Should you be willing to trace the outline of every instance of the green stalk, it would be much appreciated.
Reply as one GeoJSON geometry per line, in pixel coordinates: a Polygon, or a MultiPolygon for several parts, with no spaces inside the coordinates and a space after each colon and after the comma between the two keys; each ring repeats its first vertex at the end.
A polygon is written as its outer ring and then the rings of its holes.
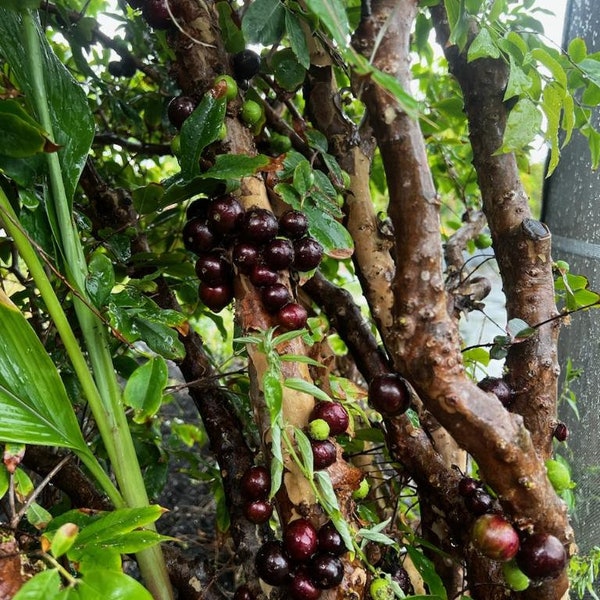
{"type": "MultiPolygon", "coordinates": [[[[30,273],[34,280],[42,298],[61,338],[93,413],[104,410],[102,401],[78,342],[66,316],[42,265],[35,251],[26,235],[23,231],[4,191],[0,187],[0,211],[3,215],[3,226],[14,240],[20,255],[26,263],[30,273]]],[[[111,480],[91,453],[77,453],[78,455],[109,497],[112,503],[118,508],[126,506],[123,498],[111,480]]],[[[107,424],[103,421],[98,424],[99,429],[107,424]]],[[[103,436],[108,433],[100,431],[103,436]]]]}
{"type": "MultiPolygon", "coordinates": [[[[149,500],[121,399],[121,392],[116,377],[105,326],[80,298],[74,297],[74,306],[89,356],[102,403],[102,410],[90,405],[99,428],[119,485],[128,507],[147,507],[149,500]]],[[[85,280],[88,271],[83,249],[73,220],[65,190],[59,159],[56,153],[47,154],[52,202],[60,232],[60,245],[64,254],[70,283],[86,301],[85,280]]],[[[23,17],[30,74],[34,89],[34,101],[38,118],[46,131],[52,136],[52,126],[42,67],[42,56],[36,24],[31,11],[24,11],[23,17]]],[[[143,578],[156,600],[170,600],[173,596],[160,545],[136,554],[143,578]]]]}

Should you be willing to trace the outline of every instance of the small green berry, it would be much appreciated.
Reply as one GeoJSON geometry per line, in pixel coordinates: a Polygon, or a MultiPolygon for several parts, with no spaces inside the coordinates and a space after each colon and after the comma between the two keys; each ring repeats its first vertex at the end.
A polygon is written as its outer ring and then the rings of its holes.
{"type": "Polygon", "coordinates": [[[225,139],[227,135],[227,127],[225,123],[223,122],[220,126],[218,134],[218,140],[221,141],[225,139]]]}
{"type": "Polygon", "coordinates": [[[261,121],[263,115],[263,111],[262,107],[259,103],[252,100],[246,100],[242,105],[240,115],[242,119],[247,125],[251,126],[255,125],[261,121]]]}
{"type": "Polygon", "coordinates": [[[321,441],[325,440],[329,437],[330,433],[330,427],[328,423],[323,419],[313,419],[309,424],[309,436],[314,440],[321,441]]]}
{"type": "Polygon", "coordinates": [[[271,149],[279,154],[283,154],[290,151],[292,147],[292,143],[289,137],[275,132],[272,133],[269,141],[271,149]]]}
{"type": "Polygon", "coordinates": [[[569,469],[562,463],[553,459],[548,459],[545,464],[548,478],[556,492],[560,492],[570,488],[571,486],[571,479],[569,469]]]}
{"type": "Polygon", "coordinates": [[[492,244],[492,240],[490,235],[485,233],[481,233],[475,238],[474,242],[475,246],[479,249],[484,249],[490,247],[492,244]]]}
{"type": "Polygon", "coordinates": [[[528,588],[530,583],[529,579],[519,568],[514,560],[502,564],[503,575],[507,585],[512,591],[522,591],[528,588]]]}
{"type": "Polygon", "coordinates": [[[175,156],[179,156],[181,152],[181,139],[179,134],[178,133],[171,141],[170,147],[172,152],[175,156]]]}
{"type": "Polygon", "coordinates": [[[562,273],[567,274],[565,273],[569,273],[570,269],[570,268],[569,264],[565,261],[561,260],[559,260],[554,263],[554,267],[562,273]]]}
{"type": "Polygon", "coordinates": [[[392,600],[395,596],[393,590],[387,581],[383,578],[375,578],[371,583],[369,589],[369,594],[373,600],[392,600]]]}
{"type": "Polygon", "coordinates": [[[362,479],[360,483],[358,488],[354,491],[352,495],[353,499],[358,500],[364,499],[368,494],[370,489],[370,485],[366,479],[362,479]]]}
{"type": "Polygon", "coordinates": [[[214,86],[217,91],[220,92],[219,96],[224,96],[227,101],[232,101],[237,97],[238,93],[238,85],[236,81],[231,76],[223,74],[219,76],[215,79],[214,86]],[[220,89],[223,88],[223,91],[220,89]]]}

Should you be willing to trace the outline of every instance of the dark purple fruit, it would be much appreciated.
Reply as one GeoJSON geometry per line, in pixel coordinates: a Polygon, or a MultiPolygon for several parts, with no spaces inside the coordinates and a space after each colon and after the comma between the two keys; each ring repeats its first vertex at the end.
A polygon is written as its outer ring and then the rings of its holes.
{"type": "Polygon", "coordinates": [[[123,76],[122,65],[121,61],[110,61],[108,64],[108,71],[111,76],[116,77],[121,77],[123,76]]]}
{"type": "Polygon", "coordinates": [[[261,299],[266,310],[274,314],[291,301],[291,295],[287,287],[281,283],[276,283],[272,285],[263,287],[261,290],[261,299]]]}
{"type": "Polygon", "coordinates": [[[317,551],[318,541],[317,531],[310,521],[303,518],[299,518],[289,523],[284,532],[283,539],[284,547],[291,559],[297,562],[303,562],[307,560],[317,551]]]}
{"type": "Polygon", "coordinates": [[[484,514],[477,519],[473,525],[471,533],[471,539],[475,548],[485,556],[491,559],[503,562],[511,560],[516,554],[519,549],[519,537],[513,526],[503,516],[496,514],[484,514]]]}
{"type": "Polygon", "coordinates": [[[345,432],[349,425],[349,414],[340,402],[319,401],[315,405],[310,415],[309,420],[322,419],[328,423],[330,430],[330,435],[334,436],[339,435],[345,432]]]}
{"type": "Polygon", "coordinates": [[[200,280],[208,285],[213,287],[229,283],[232,275],[231,266],[219,252],[211,252],[209,253],[201,254],[198,258],[195,264],[195,272],[200,280]]]}
{"type": "Polygon", "coordinates": [[[289,587],[289,591],[290,595],[293,600],[318,600],[321,595],[321,590],[315,584],[311,577],[308,569],[304,568],[299,568],[296,571],[289,587]]]}
{"type": "Polygon", "coordinates": [[[212,250],[216,243],[217,239],[214,234],[210,231],[205,221],[200,218],[194,218],[185,223],[182,234],[184,245],[187,249],[197,254],[212,250]]]}
{"type": "Polygon", "coordinates": [[[292,302],[281,308],[277,314],[277,321],[282,328],[290,331],[304,328],[306,325],[308,314],[305,308],[299,304],[292,302]]]}
{"type": "Polygon", "coordinates": [[[254,500],[245,505],[244,510],[244,514],[247,520],[255,524],[259,524],[267,522],[273,514],[273,504],[267,500],[262,500],[254,500]]]}
{"type": "Polygon", "coordinates": [[[191,97],[185,96],[177,96],[170,101],[167,110],[167,114],[170,122],[178,129],[180,129],[184,122],[192,113],[196,107],[196,103],[191,97]]]}
{"type": "Polygon", "coordinates": [[[311,446],[313,455],[314,469],[319,470],[327,468],[335,462],[337,458],[337,453],[335,445],[329,440],[324,440],[320,441],[316,440],[311,440],[311,446]]]}
{"type": "Polygon", "coordinates": [[[328,553],[336,556],[340,556],[346,553],[347,548],[341,536],[332,521],[329,521],[319,528],[318,533],[318,547],[321,552],[328,553]]]}
{"type": "Polygon", "coordinates": [[[271,478],[270,473],[267,468],[261,465],[256,465],[249,468],[243,475],[240,482],[242,493],[249,499],[265,499],[269,493],[271,485],[271,478]]]}
{"type": "Polygon", "coordinates": [[[495,377],[486,377],[477,383],[478,387],[486,392],[495,394],[504,406],[507,407],[511,404],[514,396],[513,391],[504,379],[495,377]]]}
{"type": "Polygon", "coordinates": [[[308,232],[308,220],[303,212],[296,210],[289,210],[283,213],[279,219],[279,225],[281,234],[291,239],[297,239],[302,237],[308,232]]]}
{"type": "Polygon", "coordinates": [[[267,243],[262,252],[263,258],[267,265],[274,270],[281,270],[286,269],[291,266],[294,261],[294,249],[292,244],[288,239],[276,238],[267,243]]]}
{"type": "Polygon", "coordinates": [[[233,247],[232,254],[232,260],[242,274],[249,275],[253,268],[258,262],[260,254],[258,247],[252,243],[240,242],[233,247]]]}
{"type": "Polygon", "coordinates": [[[466,497],[473,495],[476,490],[480,488],[480,482],[470,477],[463,477],[458,484],[458,491],[461,496],[466,497]]]}
{"type": "Polygon", "coordinates": [[[556,426],[553,433],[555,439],[560,442],[563,442],[567,440],[569,434],[567,425],[565,423],[559,422],[556,426]]]}
{"type": "Polygon", "coordinates": [[[172,20],[167,7],[167,0],[146,0],[142,8],[142,13],[147,22],[152,28],[161,30],[170,28],[172,24],[172,20]]]}
{"type": "Polygon", "coordinates": [[[329,589],[335,587],[340,584],[343,578],[344,572],[343,564],[338,557],[328,554],[317,554],[310,563],[310,574],[317,587],[321,589],[329,589]]]}
{"type": "Polygon", "coordinates": [[[478,488],[469,496],[464,498],[465,505],[470,512],[477,516],[482,515],[491,511],[493,507],[493,499],[485,490],[478,488]]]}
{"type": "Polygon", "coordinates": [[[209,200],[202,198],[204,199],[198,199],[191,202],[186,211],[186,219],[189,220],[196,218],[206,220],[207,214],[208,214],[209,200]]]}
{"type": "Polygon", "coordinates": [[[282,541],[269,541],[262,545],[258,551],[255,558],[255,565],[257,573],[261,579],[270,585],[275,586],[282,585],[288,582],[290,574],[290,567],[289,562],[284,550],[282,541]]]}
{"type": "Polygon", "coordinates": [[[248,586],[244,585],[238,587],[233,596],[233,600],[256,600],[256,596],[252,592],[248,586]]]}
{"type": "Polygon", "coordinates": [[[249,278],[253,285],[257,287],[272,286],[278,282],[278,277],[277,273],[262,263],[257,263],[252,268],[249,274],[249,278]]]}
{"type": "Polygon", "coordinates": [[[406,595],[410,595],[414,594],[414,589],[408,573],[406,569],[399,565],[391,571],[391,576],[393,581],[395,581],[406,595]]]}
{"type": "Polygon", "coordinates": [[[201,281],[198,290],[200,300],[205,304],[205,306],[214,312],[219,312],[224,308],[232,301],[234,296],[232,287],[228,283],[212,287],[201,281]]]}
{"type": "Polygon", "coordinates": [[[207,220],[208,225],[211,230],[218,234],[224,234],[233,233],[237,228],[244,213],[244,209],[238,200],[232,195],[224,195],[212,201],[208,209],[207,220]]]}
{"type": "Polygon", "coordinates": [[[404,379],[399,375],[395,373],[387,373],[377,376],[370,382],[368,393],[369,403],[384,416],[391,417],[399,415],[407,411],[410,405],[410,393],[407,385],[404,379]]]}
{"type": "Polygon", "coordinates": [[[276,236],[278,231],[278,225],[277,220],[272,212],[266,209],[258,208],[253,208],[245,213],[242,222],[242,233],[245,240],[258,244],[262,244],[268,242],[276,236]]]}
{"type": "Polygon", "coordinates": [[[233,56],[233,69],[236,79],[241,80],[248,80],[255,76],[260,71],[261,60],[260,56],[255,52],[249,49],[246,49],[233,56]]]}
{"type": "Polygon", "coordinates": [[[559,575],[563,570],[567,562],[567,555],[563,545],[559,539],[551,534],[543,533],[538,533],[530,536],[523,540],[519,551],[516,556],[516,562],[520,569],[530,578],[535,580],[553,578],[559,575]]]}
{"type": "Polygon", "coordinates": [[[133,77],[137,71],[137,67],[134,59],[130,56],[125,56],[121,58],[121,72],[123,77],[133,77]]]}
{"type": "Polygon", "coordinates": [[[319,242],[313,238],[309,237],[305,237],[294,241],[294,267],[300,271],[309,271],[316,268],[321,262],[323,255],[323,248],[319,242]]]}

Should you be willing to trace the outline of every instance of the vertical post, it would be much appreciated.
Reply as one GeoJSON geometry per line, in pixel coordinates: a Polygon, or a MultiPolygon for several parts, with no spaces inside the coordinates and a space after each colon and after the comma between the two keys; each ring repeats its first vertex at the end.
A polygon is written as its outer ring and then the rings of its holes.
{"type": "MultiPolygon", "coordinates": [[[[594,546],[600,545],[600,444],[597,439],[600,425],[600,310],[595,309],[574,315],[571,324],[561,330],[559,346],[560,363],[564,371],[567,359],[571,359],[574,367],[584,370],[582,376],[571,386],[577,395],[580,421],[568,406],[560,405],[560,416],[568,425],[570,433],[568,448],[564,453],[571,463],[575,482],[576,507],[573,522],[580,551],[585,554],[594,546]]],[[[580,134],[576,134],[571,142],[564,150],[559,165],[545,187],[542,219],[550,227],[553,237],[552,255],[554,260],[566,260],[571,267],[571,272],[584,275],[589,279],[591,290],[600,291],[600,170],[592,171],[587,140],[580,134]]],[[[568,0],[564,31],[565,43],[577,36],[584,39],[589,53],[600,51],[600,3],[596,0],[568,0]]],[[[600,126],[600,109],[595,109],[592,119],[595,127],[600,126]]]]}

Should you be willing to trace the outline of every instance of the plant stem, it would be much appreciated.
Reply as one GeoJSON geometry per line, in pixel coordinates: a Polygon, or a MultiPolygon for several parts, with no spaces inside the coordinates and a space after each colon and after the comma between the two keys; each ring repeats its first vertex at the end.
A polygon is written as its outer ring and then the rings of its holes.
{"type": "MultiPolygon", "coordinates": [[[[121,399],[121,392],[116,377],[105,326],[79,297],[74,297],[73,302],[102,402],[102,407],[90,405],[99,428],[120,488],[129,507],[147,507],[149,500],[121,399]]],[[[83,249],[71,213],[70,204],[66,195],[58,154],[46,154],[49,169],[52,204],[60,231],[59,243],[66,260],[68,279],[81,297],[88,300],[84,282],[88,271],[83,249]]],[[[45,86],[42,57],[38,30],[31,11],[24,11],[23,18],[31,81],[34,87],[34,102],[40,123],[52,138],[53,128],[45,86]]],[[[155,598],[167,600],[173,597],[161,548],[157,546],[136,554],[142,575],[155,598]]]]}

